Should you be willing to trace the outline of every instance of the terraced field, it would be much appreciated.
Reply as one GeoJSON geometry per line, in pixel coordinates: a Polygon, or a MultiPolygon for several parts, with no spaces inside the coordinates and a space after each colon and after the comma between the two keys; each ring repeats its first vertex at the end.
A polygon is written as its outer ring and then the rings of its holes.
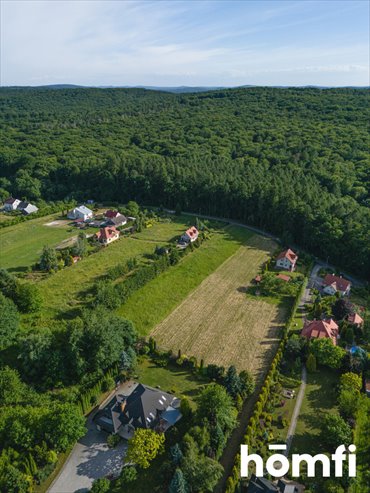
{"type": "Polygon", "coordinates": [[[286,315],[286,307],[264,301],[262,298],[251,299],[245,295],[245,289],[257,273],[260,267],[275,249],[277,245],[271,240],[254,234],[243,246],[200,284],[171,314],[155,327],[151,334],[161,347],[177,350],[181,349],[182,353],[204,359],[206,364],[211,363],[226,366],[233,364],[239,368],[252,371],[257,377],[261,377],[277,347],[279,336],[279,329],[284,322],[286,315]]]}

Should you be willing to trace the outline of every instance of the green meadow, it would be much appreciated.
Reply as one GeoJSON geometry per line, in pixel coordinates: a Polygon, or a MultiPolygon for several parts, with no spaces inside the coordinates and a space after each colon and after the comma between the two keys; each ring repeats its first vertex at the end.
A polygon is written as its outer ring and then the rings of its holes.
{"type": "Polygon", "coordinates": [[[54,226],[47,226],[45,225],[59,219],[58,214],[47,216],[23,222],[16,225],[3,228],[0,231],[0,268],[5,268],[10,271],[17,272],[27,271],[39,258],[43,248],[46,245],[56,247],[61,241],[79,234],[76,229],[68,225],[67,221],[63,221],[60,225],[54,226]]]}
{"type": "Polygon", "coordinates": [[[248,229],[233,226],[229,226],[224,229],[213,232],[210,239],[203,243],[200,248],[193,251],[183,258],[180,263],[166,271],[133,294],[126,303],[117,310],[119,314],[133,321],[140,334],[146,335],[178,305],[209,275],[228,258],[235,253],[244,242],[253,235],[248,229]]]}

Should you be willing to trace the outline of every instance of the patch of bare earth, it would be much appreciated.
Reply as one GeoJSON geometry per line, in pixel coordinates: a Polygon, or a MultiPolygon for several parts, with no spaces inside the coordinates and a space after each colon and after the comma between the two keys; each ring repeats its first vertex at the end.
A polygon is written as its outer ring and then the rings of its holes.
{"type": "Polygon", "coordinates": [[[204,359],[205,364],[213,363],[227,367],[233,363],[239,370],[246,369],[252,372],[260,381],[274,354],[279,341],[279,329],[283,325],[286,312],[281,306],[265,302],[262,298],[251,299],[246,297],[245,290],[258,272],[261,266],[276,248],[276,244],[272,240],[258,236],[253,236],[246,245],[240,247],[238,251],[202,282],[196,290],[164,320],[153,329],[152,335],[160,346],[177,352],[179,348],[186,355],[204,359]]]}

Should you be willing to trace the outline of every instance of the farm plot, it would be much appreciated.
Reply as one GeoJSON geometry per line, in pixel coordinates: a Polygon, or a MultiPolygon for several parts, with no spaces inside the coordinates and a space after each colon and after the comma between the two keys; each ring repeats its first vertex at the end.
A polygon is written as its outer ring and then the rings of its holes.
{"type": "Polygon", "coordinates": [[[261,378],[275,351],[279,340],[279,330],[284,322],[286,314],[286,307],[276,304],[268,303],[261,298],[251,299],[246,297],[245,288],[255,276],[262,263],[268,258],[277,246],[272,240],[254,235],[214,272],[203,281],[168,317],[155,327],[151,334],[160,346],[176,351],[181,349],[182,354],[204,359],[205,364],[213,363],[227,367],[233,363],[239,370],[246,369],[254,373],[257,378],[261,378]]]}

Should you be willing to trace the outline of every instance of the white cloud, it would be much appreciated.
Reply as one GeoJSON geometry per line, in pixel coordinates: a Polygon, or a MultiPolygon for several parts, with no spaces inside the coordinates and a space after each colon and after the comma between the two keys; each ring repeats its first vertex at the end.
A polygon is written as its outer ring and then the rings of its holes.
{"type": "MultiPolygon", "coordinates": [[[[175,85],[190,84],[194,85],[281,84],[302,84],[311,83],[335,85],[348,84],[368,85],[368,41],[348,43],[344,36],[342,42],[329,38],[325,44],[314,39],[286,38],[286,33],[299,25],[313,24],[328,17],[328,11],[321,14],[316,10],[307,15],[307,2],[266,2],[263,10],[254,2],[228,2],[235,9],[235,14],[226,9],[224,16],[219,7],[222,2],[202,1],[198,2],[74,1],[34,1],[2,0],[1,6],[1,81],[3,85],[21,84],[72,83],[98,85],[175,85]]],[[[317,5],[321,2],[308,2],[317,5]]]]}

